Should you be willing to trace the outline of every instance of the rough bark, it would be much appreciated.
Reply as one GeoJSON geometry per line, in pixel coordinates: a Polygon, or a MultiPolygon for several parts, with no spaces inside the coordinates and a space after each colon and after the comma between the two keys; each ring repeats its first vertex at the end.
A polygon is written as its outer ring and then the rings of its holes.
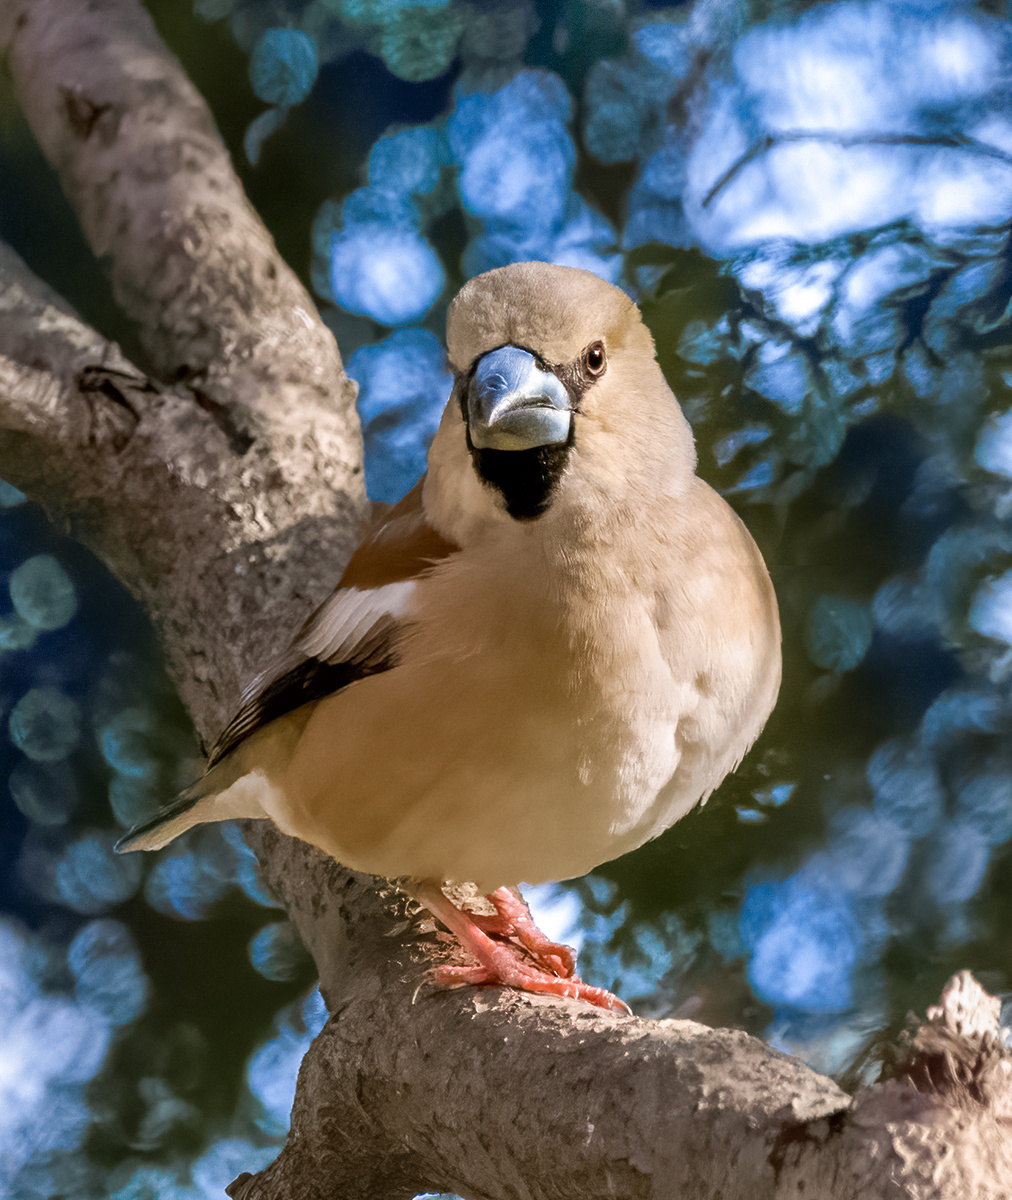
{"type": "MultiPolygon", "coordinates": [[[[357,537],[357,519],[365,500],[354,385],[345,377],[335,341],[247,201],[204,102],[159,38],[148,15],[135,0],[9,0],[0,6],[0,49],[5,49],[19,100],[40,147],[53,165],[94,253],[108,265],[117,301],[134,321],[160,386],[125,386],[117,401],[114,375],[85,394],[120,432],[103,468],[117,477],[76,496],[71,486],[37,489],[21,454],[6,454],[9,472],[102,557],[149,609],[163,640],[173,676],[202,734],[221,725],[253,667],[275,648],[277,629],[292,628],[309,603],[324,597],[357,537]]],[[[32,329],[22,328],[22,361],[32,361],[32,329]]],[[[79,438],[88,420],[87,401],[73,423],[79,438]]],[[[61,370],[83,369],[65,359],[61,370]]]]}
{"type": "MultiPolygon", "coordinates": [[[[184,699],[205,738],[220,728],[245,677],[331,586],[354,542],[364,499],[353,395],[331,336],[244,198],[206,108],[134,0],[0,0],[0,35],[25,112],[96,252],[108,262],[118,301],[136,322],[151,363],[142,371],[79,319],[10,252],[0,254],[0,474],[23,488],[100,556],[147,606],[184,699]]],[[[304,1061],[288,1144],[274,1165],[229,1189],[238,1198],[409,1197],[422,1190],[453,1189],[470,1198],[665,1197],[985,1198],[1011,1195],[1009,1055],[999,1046],[995,1013],[966,979],[898,1058],[893,1078],[851,1100],[829,1080],[741,1033],[674,1021],[648,1022],[494,990],[435,991],[428,979],[434,961],[454,953],[427,918],[390,884],[353,873],[261,822],[246,833],[315,960],[332,1017],[304,1061]],[[956,1020],[961,1005],[978,1011],[977,1023],[956,1020]]]]}

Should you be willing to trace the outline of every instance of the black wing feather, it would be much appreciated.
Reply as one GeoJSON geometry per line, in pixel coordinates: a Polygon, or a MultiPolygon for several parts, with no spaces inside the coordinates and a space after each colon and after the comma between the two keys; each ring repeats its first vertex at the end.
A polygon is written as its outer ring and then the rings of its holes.
{"type": "Polygon", "coordinates": [[[352,557],[334,594],[321,604],[303,625],[292,646],[247,688],[238,711],[211,747],[208,766],[212,768],[251,734],[294,709],[342,690],[352,683],[396,666],[401,614],[379,605],[373,612],[359,603],[364,595],[380,596],[390,584],[410,585],[430,570],[436,561],[460,550],[425,522],[421,480],[394,508],[384,506],[376,525],[352,557]]]}
{"type": "Polygon", "coordinates": [[[244,704],[215,741],[208,755],[208,770],[220,761],[255,731],[302,705],[335,693],[356,681],[389,669],[394,663],[393,653],[382,657],[374,656],[365,660],[331,663],[315,658],[304,659],[270,682],[244,704]]]}

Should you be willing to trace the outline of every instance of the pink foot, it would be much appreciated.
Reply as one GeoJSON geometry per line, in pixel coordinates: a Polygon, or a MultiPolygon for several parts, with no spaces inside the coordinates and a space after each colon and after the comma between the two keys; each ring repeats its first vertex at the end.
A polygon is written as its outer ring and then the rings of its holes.
{"type": "Polygon", "coordinates": [[[585,984],[577,977],[563,979],[548,973],[524,967],[518,958],[512,965],[464,967],[447,966],[435,968],[435,981],[446,988],[467,985],[486,985],[509,986],[528,992],[554,995],[584,1001],[599,1007],[631,1014],[631,1009],[620,998],[605,990],[585,984]]]}
{"type": "Polygon", "coordinates": [[[531,955],[538,965],[556,975],[566,978],[574,977],[576,965],[575,954],[569,946],[550,941],[534,922],[528,906],[516,888],[502,887],[486,897],[494,906],[509,936],[516,939],[531,955]]]}
{"type": "Polygon", "coordinates": [[[414,889],[416,895],[478,961],[477,966],[448,966],[436,968],[437,983],[449,987],[486,984],[511,986],[525,991],[562,996],[585,1001],[600,1007],[630,1013],[630,1009],[622,1000],[603,989],[589,986],[576,977],[573,953],[569,948],[550,941],[536,926],[525,903],[512,889],[502,888],[488,896],[497,911],[496,917],[483,917],[465,912],[452,903],[435,883],[424,883],[414,889]]]}

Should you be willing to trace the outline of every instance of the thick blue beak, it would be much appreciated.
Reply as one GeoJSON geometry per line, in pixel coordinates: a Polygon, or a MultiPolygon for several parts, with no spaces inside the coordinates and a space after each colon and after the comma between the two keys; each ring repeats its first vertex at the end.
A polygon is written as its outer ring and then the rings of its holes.
{"type": "Polygon", "coordinates": [[[554,374],[540,370],[533,356],[528,352],[513,346],[505,346],[485,354],[479,361],[468,391],[467,402],[468,423],[472,445],[477,449],[524,450],[567,442],[572,414],[568,394],[563,384],[554,374]]]}

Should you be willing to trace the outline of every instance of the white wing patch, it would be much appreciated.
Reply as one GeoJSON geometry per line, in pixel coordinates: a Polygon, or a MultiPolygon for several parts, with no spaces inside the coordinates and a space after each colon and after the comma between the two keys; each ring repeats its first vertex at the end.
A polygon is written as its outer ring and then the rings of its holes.
{"type": "Polygon", "coordinates": [[[385,642],[391,627],[406,615],[415,587],[415,580],[407,579],[373,588],[343,587],[321,607],[309,628],[301,635],[294,648],[301,654],[324,662],[335,663],[366,659],[385,642]]]}

